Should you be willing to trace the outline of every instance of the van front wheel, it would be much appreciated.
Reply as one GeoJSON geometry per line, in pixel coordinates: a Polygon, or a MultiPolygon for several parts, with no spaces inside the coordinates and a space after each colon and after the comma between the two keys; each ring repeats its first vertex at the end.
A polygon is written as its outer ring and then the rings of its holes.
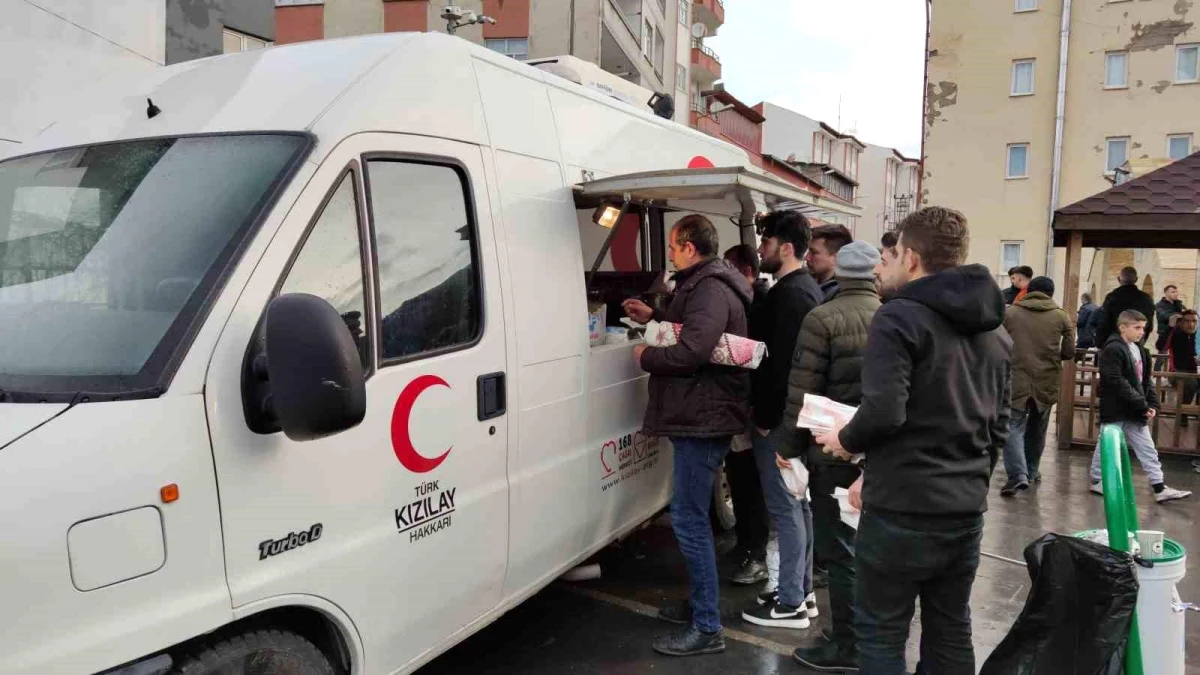
{"type": "Polygon", "coordinates": [[[287,631],[263,629],[202,641],[178,655],[170,672],[174,675],[333,675],[335,672],[328,659],[319,649],[304,637],[287,631]]]}

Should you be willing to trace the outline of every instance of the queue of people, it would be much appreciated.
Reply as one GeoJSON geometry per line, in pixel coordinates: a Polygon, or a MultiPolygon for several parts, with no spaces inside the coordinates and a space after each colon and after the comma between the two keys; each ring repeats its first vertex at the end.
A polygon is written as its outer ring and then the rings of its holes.
{"type": "MultiPolygon", "coordinates": [[[[638,298],[624,302],[625,313],[640,323],[654,318],[683,324],[678,344],[665,348],[638,346],[633,357],[651,377],[644,431],[671,439],[675,452],[672,524],[691,582],[688,599],[659,609],[659,618],[683,627],[653,644],[662,655],[683,656],[724,652],[715,543],[709,520],[710,497],[723,463],[728,472],[737,521],[738,553],[744,557],[732,581],[742,584],[770,583],[740,617],[756,625],[803,631],[819,613],[814,591],[814,556],[828,568],[830,626],[820,646],[796,649],[795,660],[820,672],[905,673],[905,648],[917,598],[923,603],[920,657],[925,672],[974,674],[969,599],[979,560],[989,481],[1001,460],[1008,476],[1000,495],[1011,498],[1037,483],[1051,408],[1059,402],[1062,363],[1074,357],[1077,327],[1054,301],[1054,282],[1023,267],[1010,270],[1013,292],[1003,293],[985,266],[965,264],[970,238],[965,216],[950,209],[930,206],[910,215],[876,247],[853,239],[842,226],[815,228],[798,212],[774,212],[759,220],[760,247],[734,246],[720,258],[716,227],[704,216],[688,215],[672,228],[668,242],[676,289],[665,311],[657,313],[638,298]],[[814,434],[796,426],[807,396],[820,396],[857,408],[849,422],[814,434]],[[750,371],[709,362],[722,333],[752,338],[768,348],[758,368],[750,371]],[[807,470],[808,490],[795,493],[784,476],[799,458],[807,470]],[[834,493],[841,488],[861,514],[856,528],[846,523],[834,493]],[[768,573],[767,549],[778,544],[778,579],[768,573]]],[[[1160,503],[1191,496],[1166,485],[1146,425],[1160,407],[1150,382],[1150,356],[1142,346],[1150,319],[1131,267],[1121,273],[1122,285],[1081,323],[1101,346],[1099,392],[1102,421],[1121,425],[1160,503]]],[[[1163,343],[1180,372],[1197,372],[1197,313],[1170,305],[1172,332],[1163,343]]],[[[1090,491],[1101,492],[1098,459],[1092,459],[1090,491]]]]}
{"type": "MultiPolygon", "coordinates": [[[[665,348],[638,347],[633,356],[651,378],[645,431],[669,437],[675,449],[675,486],[671,505],[673,528],[690,577],[689,599],[660,609],[659,617],[683,627],[653,644],[658,652],[676,657],[724,651],[714,539],[708,523],[708,502],[723,461],[727,461],[739,527],[738,543],[747,560],[738,570],[740,582],[762,581],[765,530],[773,531],[779,554],[778,584],[741,613],[745,622],[802,631],[819,612],[813,590],[813,553],[828,567],[831,625],[822,646],[795,650],[795,659],[809,667],[830,672],[900,673],[916,598],[938,603],[939,612],[923,612],[922,655],[930,672],[974,673],[968,601],[977,566],[988,483],[1009,434],[1009,367],[1012,343],[1003,327],[1005,300],[986,267],[964,264],[968,247],[966,218],[952,210],[934,207],[915,212],[879,248],[852,239],[844,228],[813,228],[805,217],[795,212],[773,212],[760,221],[758,260],[736,246],[719,259],[716,228],[702,216],[687,216],[671,229],[669,247],[677,289],[661,319],[683,323],[679,344],[665,348]],[[799,411],[810,393],[859,408],[847,425],[815,436],[796,427],[799,411]],[[766,343],[768,355],[752,373],[709,363],[708,356],[724,331],[766,343]],[[799,457],[808,470],[808,489],[803,497],[791,492],[782,474],[799,457]],[[857,530],[844,522],[833,491],[845,488],[862,515],[857,530]],[[754,287],[759,273],[773,277],[769,290],[754,287]]],[[[656,314],[643,302],[631,298],[623,306],[630,317],[644,323],[656,314]]]]}

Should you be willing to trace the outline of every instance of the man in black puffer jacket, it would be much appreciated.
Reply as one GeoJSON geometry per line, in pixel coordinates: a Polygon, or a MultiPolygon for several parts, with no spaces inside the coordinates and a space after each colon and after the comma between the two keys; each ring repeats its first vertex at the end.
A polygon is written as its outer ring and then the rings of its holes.
{"type": "Polygon", "coordinates": [[[856,540],[855,624],[861,673],[905,673],[905,646],[916,597],[922,600],[921,672],[975,675],[969,603],[978,561],[990,477],[1006,441],[1009,412],[1009,376],[1012,341],[1002,326],[1005,308],[1001,292],[988,269],[981,265],[963,266],[969,243],[966,219],[960,212],[933,206],[911,214],[901,223],[897,259],[881,267],[882,289],[892,298],[874,315],[863,356],[861,405],[846,427],[815,436],[826,452],[845,458],[864,452],[866,464],[861,491],[862,514],[856,540]]]}
{"type": "Polygon", "coordinates": [[[685,631],[655,641],[654,649],[666,655],[682,656],[723,652],[725,648],[719,613],[716,557],[709,513],[715,479],[735,435],[744,432],[749,422],[749,375],[747,370],[709,363],[722,334],[748,335],[747,307],[751,299],[751,288],[731,264],[717,257],[719,243],[715,226],[703,216],[693,215],[681,219],[670,232],[670,257],[676,269],[676,290],[665,313],[658,317],[641,300],[626,300],[623,307],[628,315],[643,324],[654,318],[683,325],[677,344],[667,347],[636,346],[634,360],[650,375],[649,400],[643,429],[650,435],[670,437],[674,452],[674,481],[671,508],[672,524],[692,582],[690,602],[662,609],[660,616],[667,621],[689,625],[685,631]]]}

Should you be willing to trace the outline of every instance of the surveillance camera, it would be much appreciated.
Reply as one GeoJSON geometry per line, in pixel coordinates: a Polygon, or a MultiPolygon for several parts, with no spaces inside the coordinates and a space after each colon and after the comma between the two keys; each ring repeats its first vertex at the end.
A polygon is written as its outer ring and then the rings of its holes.
{"type": "Polygon", "coordinates": [[[485,16],[481,19],[492,25],[494,25],[498,22],[493,17],[487,16],[485,16]]]}

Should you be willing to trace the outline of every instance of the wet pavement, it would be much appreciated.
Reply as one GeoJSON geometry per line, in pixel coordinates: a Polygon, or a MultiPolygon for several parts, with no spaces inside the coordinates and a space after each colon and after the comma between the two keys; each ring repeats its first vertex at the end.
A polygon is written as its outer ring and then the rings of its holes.
{"type": "MultiPolygon", "coordinates": [[[[652,618],[657,606],[686,596],[686,574],[665,517],[598,555],[604,575],[596,581],[554,584],[418,672],[422,675],[546,673],[616,674],[659,673],[666,675],[810,673],[789,656],[795,647],[817,643],[827,612],[806,631],[760,628],[742,620],[739,613],[751,604],[760,587],[738,587],[722,582],[721,608],[728,650],[722,655],[675,659],[657,656],[649,647],[654,638],[675,628],[652,618]]],[[[1003,499],[997,494],[1005,478],[1001,467],[996,472],[984,531],[983,552],[1021,561],[1024,547],[1047,531],[1066,534],[1105,525],[1102,498],[1087,492],[1088,452],[1056,452],[1051,438],[1042,466],[1044,481],[1015,499],[1003,499]]],[[[974,640],[979,666],[1004,637],[1024,605],[1030,586],[1025,567],[986,557],[981,563],[972,596],[974,640]]],[[[1141,528],[1161,530],[1193,552],[1200,551],[1200,497],[1157,505],[1143,473],[1134,465],[1141,528]]],[[[1184,490],[1200,490],[1200,475],[1193,471],[1188,460],[1163,457],[1168,484],[1184,490]]],[[[1182,600],[1200,603],[1200,556],[1191,556],[1178,590],[1182,600]]],[[[1200,654],[1200,615],[1189,613],[1186,642],[1189,653],[1200,654]]],[[[909,642],[909,666],[915,666],[919,611],[909,642]]],[[[722,576],[726,580],[739,560],[722,559],[722,576]]],[[[1186,675],[1200,675],[1200,663],[1190,663],[1186,675]]],[[[817,591],[820,607],[827,607],[827,595],[817,591]]]]}

